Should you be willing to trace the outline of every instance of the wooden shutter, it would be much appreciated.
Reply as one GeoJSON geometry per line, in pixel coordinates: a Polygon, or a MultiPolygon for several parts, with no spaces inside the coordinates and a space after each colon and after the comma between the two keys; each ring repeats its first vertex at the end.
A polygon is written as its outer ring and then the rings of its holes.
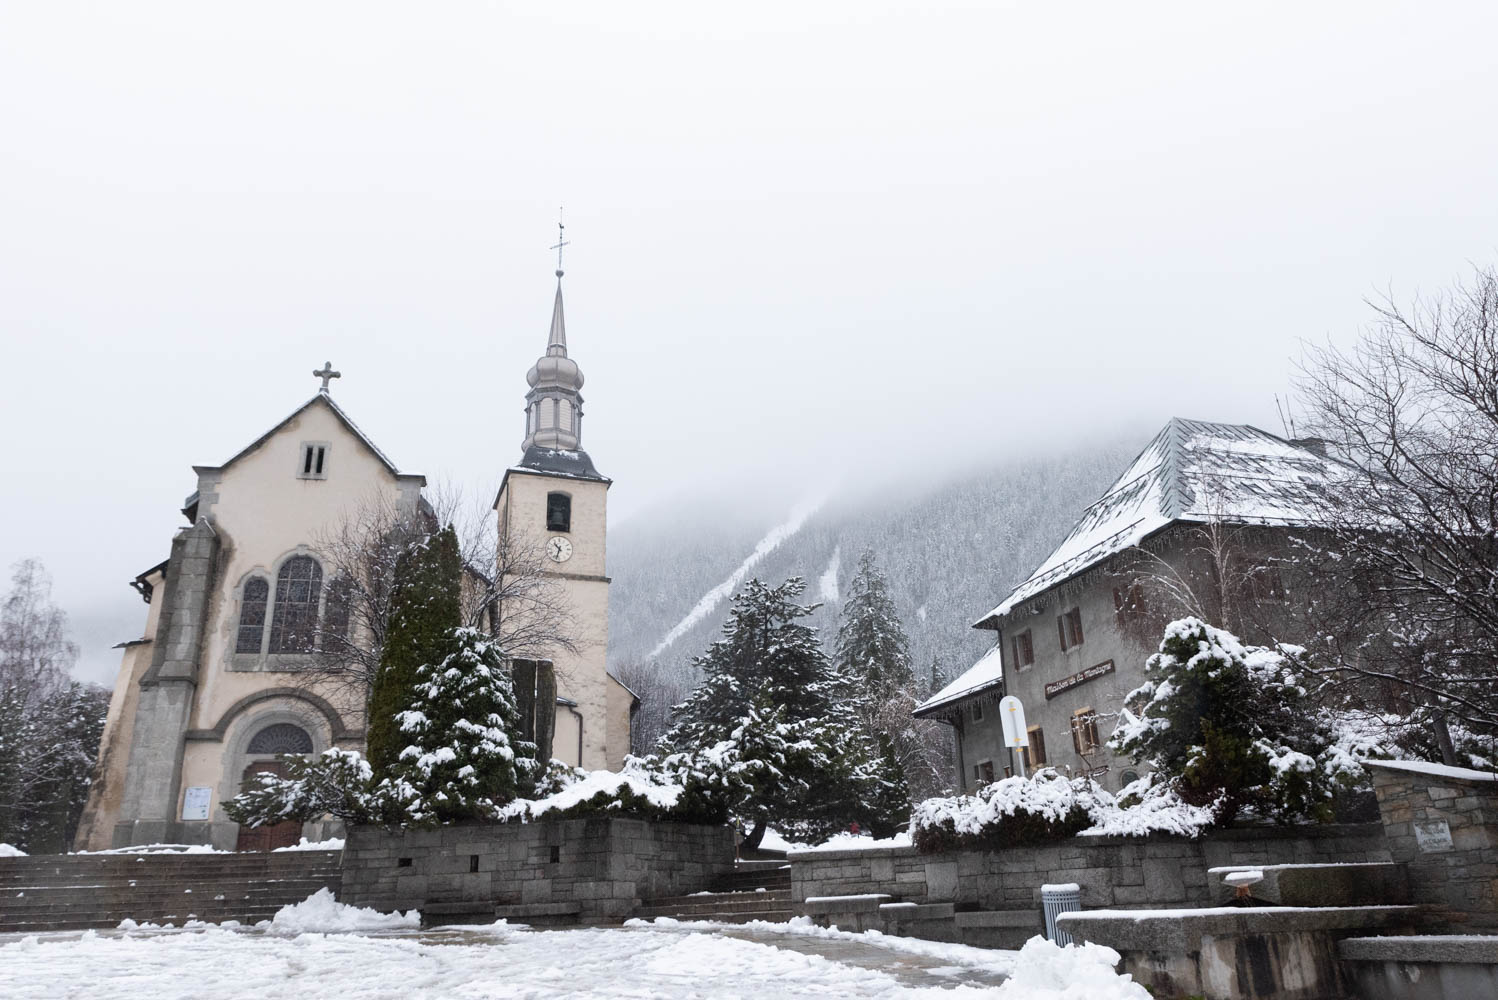
{"type": "Polygon", "coordinates": [[[1043,766],[1047,759],[1043,732],[1039,726],[1029,728],[1028,733],[1031,745],[1030,749],[1036,766],[1043,766]]]}

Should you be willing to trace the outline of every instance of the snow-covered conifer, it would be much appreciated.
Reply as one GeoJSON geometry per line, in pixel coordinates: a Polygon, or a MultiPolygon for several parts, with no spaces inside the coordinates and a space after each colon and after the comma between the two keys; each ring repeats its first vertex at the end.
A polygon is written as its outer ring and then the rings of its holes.
{"type": "Polygon", "coordinates": [[[518,710],[507,663],[495,642],[474,628],[457,628],[450,635],[449,652],[437,662],[418,665],[412,701],[396,717],[405,744],[381,787],[402,807],[409,822],[420,823],[490,816],[535,781],[535,745],[511,739],[517,728],[518,710]]]}
{"type": "Polygon", "coordinates": [[[877,567],[873,550],[865,550],[849,587],[836,640],[834,662],[843,673],[858,682],[863,697],[875,705],[889,700],[893,693],[912,687],[914,681],[909,650],[909,641],[893,601],[889,596],[887,580],[877,567]]]}
{"type": "Polygon", "coordinates": [[[752,579],[734,599],[723,634],[696,663],[703,675],[702,684],[676,712],[676,724],[661,740],[664,750],[690,754],[713,750],[734,757],[739,773],[758,776],[745,778],[744,811],[755,825],[746,843],[755,846],[771,819],[793,832],[824,836],[857,821],[867,824],[876,808],[870,799],[880,790],[876,748],[865,731],[850,695],[849,684],[823,652],[815,630],[803,621],[815,608],[795,603],[805,588],[801,578],[793,578],[774,588],[752,579]]]}

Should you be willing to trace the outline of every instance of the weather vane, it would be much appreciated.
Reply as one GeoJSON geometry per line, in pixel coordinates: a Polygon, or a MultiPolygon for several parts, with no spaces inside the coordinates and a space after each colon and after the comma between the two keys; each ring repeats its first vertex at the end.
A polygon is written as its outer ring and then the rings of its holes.
{"type": "Polygon", "coordinates": [[[563,276],[562,261],[563,248],[569,244],[569,241],[565,240],[565,227],[563,222],[562,209],[563,208],[559,207],[559,219],[558,223],[559,237],[558,243],[548,249],[557,250],[558,256],[558,261],[556,274],[559,278],[563,276]]]}

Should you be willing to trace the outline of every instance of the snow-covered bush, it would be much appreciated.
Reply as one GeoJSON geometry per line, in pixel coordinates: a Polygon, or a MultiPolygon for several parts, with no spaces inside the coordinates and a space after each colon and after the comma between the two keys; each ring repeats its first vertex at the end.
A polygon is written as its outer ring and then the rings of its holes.
{"type": "Polygon", "coordinates": [[[518,711],[508,668],[496,643],[475,628],[458,628],[451,633],[451,650],[439,663],[419,665],[411,704],[396,716],[400,734],[407,740],[382,787],[400,806],[409,824],[492,816],[497,808],[515,799],[522,788],[535,784],[535,744],[512,741],[509,734],[517,728],[518,711]]]}
{"type": "Polygon", "coordinates": [[[972,795],[930,798],[914,806],[910,829],[913,844],[922,852],[930,853],[965,848],[992,850],[1045,842],[1074,835],[1091,825],[1099,789],[1088,779],[1067,779],[1052,769],[1044,768],[1029,777],[1012,776],[986,785],[972,795]]]}
{"type": "Polygon", "coordinates": [[[1146,664],[1146,682],[1126,697],[1130,707],[1108,743],[1114,753],[1134,758],[1152,769],[1153,779],[1186,804],[1210,809],[1216,823],[1227,823],[1244,812],[1282,822],[1332,819],[1335,800],[1367,779],[1338,741],[1333,715],[1314,706],[1306,686],[1307,667],[1305,650],[1284,644],[1271,648],[1244,645],[1233,635],[1192,617],[1168,625],[1158,651],[1146,664]]]}
{"type": "Polygon", "coordinates": [[[224,803],[225,812],[236,822],[253,827],[293,820],[307,822],[329,814],[352,823],[382,822],[392,818],[389,805],[377,788],[369,762],[357,751],[330,748],[315,756],[283,755],[279,758],[289,772],[285,777],[264,773],[256,775],[247,788],[234,798],[224,803]]]}

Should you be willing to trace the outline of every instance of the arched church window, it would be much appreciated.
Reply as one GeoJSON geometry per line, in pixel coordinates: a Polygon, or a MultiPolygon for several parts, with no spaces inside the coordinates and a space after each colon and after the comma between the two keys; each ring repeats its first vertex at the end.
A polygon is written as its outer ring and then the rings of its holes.
{"type": "Polygon", "coordinates": [[[568,431],[572,430],[572,409],[570,403],[563,401],[559,403],[560,421],[561,430],[568,431]]]}
{"type": "Polygon", "coordinates": [[[252,737],[247,752],[252,755],[263,754],[310,754],[313,750],[313,744],[309,734],[296,725],[287,723],[277,723],[263,728],[252,737]]]}
{"type": "Polygon", "coordinates": [[[236,653],[261,653],[269,594],[269,583],[261,577],[251,577],[243,586],[238,630],[235,649],[236,653]]]}
{"type": "Polygon", "coordinates": [[[315,560],[306,556],[295,556],[285,561],[278,572],[271,630],[270,653],[309,653],[314,647],[322,573],[321,568],[315,560]]]}
{"type": "Polygon", "coordinates": [[[321,630],[324,636],[332,635],[347,637],[352,604],[354,597],[354,589],[348,576],[339,575],[329,581],[325,598],[321,630]]]}
{"type": "Polygon", "coordinates": [[[551,531],[570,532],[571,497],[567,493],[553,492],[547,494],[547,530],[551,531]]]}

